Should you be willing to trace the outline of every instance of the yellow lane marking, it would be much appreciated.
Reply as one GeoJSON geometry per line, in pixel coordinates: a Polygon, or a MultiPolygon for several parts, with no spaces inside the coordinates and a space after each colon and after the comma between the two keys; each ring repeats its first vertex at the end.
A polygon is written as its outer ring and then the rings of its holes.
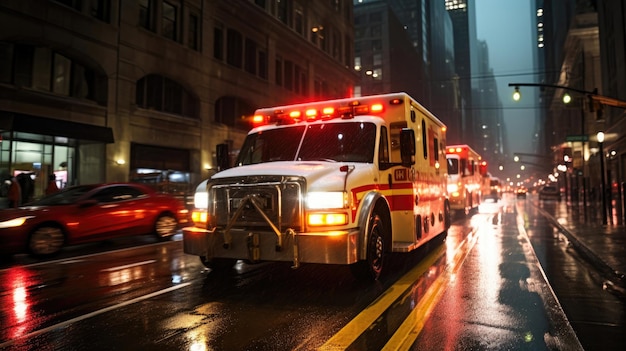
{"type": "Polygon", "coordinates": [[[445,244],[442,244],[435,250],[426,257],[420,263],[401,278],[382,295],[360,313],[318,349],[323,351],[336,350],[344,350],[350,345],[374,323],[393,303],[411,287],[417,279],[421,276],[442,256],[446,249],[445,244]]]}
{"type": "Polygon", "coordinates": [[[432,311],[442,296],[448,283],[453,280],[456,274],[477,240],[478,235],[474,232],[467,237],[461,244],[455,255],[453,260],[443,273],[433,282],[424,295],[419,301],[415,309],[413,310],[394,334],[382,350],[409,350],[422,330],[432,311]]]}
{"type": "MultiPolygon", "coordinates": [[[[318,349],[324,351],[345,350],[375,323],[400,296],[404,295],[423,274],[438,260],[443,256],[447,249],[445,242],[428,255],[416,266],[408,272],[395,283],[318,349]]],[[[453,278],[477,240],[477,228],[473,228],[471,233],[457,246],[454,257],[445,269],[434,281],[420,300],[415,308],[409,315],[385,346],[384,350],[408,350],[423,328],[425,322],[445,291],[445,287],[453,278]]]]}

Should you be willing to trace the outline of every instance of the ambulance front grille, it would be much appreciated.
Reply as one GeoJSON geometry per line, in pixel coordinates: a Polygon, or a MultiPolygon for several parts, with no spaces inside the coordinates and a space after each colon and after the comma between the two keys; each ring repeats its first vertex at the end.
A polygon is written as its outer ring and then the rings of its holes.
{"type": "Polygon", "coordinates": [[[238,215],[232,228],[237,229],[271,231],[271,227],[267,220],[269,220],[282,232],[288,228],[296,230],[302,230],[303,224],[303,202],[306,183],[304,179],[299,177],[273,176],[256,176],[252,177],[245,177],[222,179],[210,185],[213,211],[216,219],[217,228],[225,228],[236,214],[239,209],[243,206],[238,215]],[[253,198],[259,209],[252,205],[251,198],[253,198]]]}

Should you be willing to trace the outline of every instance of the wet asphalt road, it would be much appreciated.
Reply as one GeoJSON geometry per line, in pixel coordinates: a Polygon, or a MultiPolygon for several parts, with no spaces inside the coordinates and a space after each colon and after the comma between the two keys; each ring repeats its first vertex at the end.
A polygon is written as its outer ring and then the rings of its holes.
{"type": "MultiPolygon", "coordinates": [[[[416,316],[426,323],[410,349],[499,350],[505,344],[511,349],[536,349],[564,339],[554,330],[555,339],[534,338],[547,330],[545,311],[535,305],[519,306],[512,297],[520,292],[518,275],[538,275],[534,267],[525,269],[514,262],[503,265],[504,258],[513,255],[528,255],[528,251],[511,251],[503,233],[512,233],[518,226],[509,212],[516,201],[509,199],[467,219],[456,219],[444,243],[439,241],[408,255],[395,254],[390,258],[391,273],[375,284],[355,281],[347,267],[306,265],[295,271],[286,264],[237,265],[235,274],[218,276],[205,269],[194,256],[184,255],[179,237],[163,243],[144,236],[103,245],[94,245],[66,250],[58,260],[39,262],[20,256],[14,262],[0,266],[0,350],[131,350],[148,349],[171,350],[308,350],[322,348],[331,349],[329,340],[348,341],[346,349],[380,349],[396,333],[407,314],[420,310],[421,301],[427,301],[431,290],[441,291],[439,300],[433,299],[430,317],[416,316]],[[440,276],[445,275],[469,233],[476,243],[472,248],[466,245],[467,257],[457,269],[454,280],[436,289],[430,289],[440,276]],[[374,310],[390,296],[397,293],[399,298],[390,302],[391,306],[370,321],[361,318],[374,310]],[[471,314],[462,315],[460,311],[491,311],[491,323],[471,319],[471,314]],[[496,334],[494,345],[484,343],[486,329],[496,334]],[[521,343],[515,337],[528,331],[534,337],[521,343]],[[346,339],[339,336],[349,327],[356,331],[346,339]],[[492,269],[475,270],[485,264],[492,269]],[[402,285],[409,276],[411,284],[402,285]]],[[[528,234],[540,260],[548,258],[546,275],[569,276],[558,272],[557,267],[570,267],[570,274],[581,275],[575,267],[583,265],[564,249],[550,242],[555,240],[551,227],[524,202],[517,201],[528,234]],[[560,259],[551,252],[552,247],[562,251],[565,255],[560,259]]],[[[607,325],[597,322],[601,311],[593,312],[600,303],[596,301],[588,308],[580,307],[579,297],[587,291],[575,283],[564,283],[565,298],[559,297],[564,309],[586,311],[581,315],[571,312],[572,324],[586,350],[592,350],[593,339],[606,331],[607,325]]],[[[624,305],[606,304],[614,309],[621,307],[622,324],[624,305]]]]}

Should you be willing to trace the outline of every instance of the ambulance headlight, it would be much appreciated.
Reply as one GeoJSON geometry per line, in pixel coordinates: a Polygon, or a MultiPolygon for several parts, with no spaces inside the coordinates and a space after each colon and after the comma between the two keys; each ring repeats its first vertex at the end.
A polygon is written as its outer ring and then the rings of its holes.
{"type": "Polygon", "coordinates": [[[306,205],[308,209],[334,209],[345,208],[347,201],[347,196],[345,192],[310,192],[307,196],[306,201],[306,205]]]}
{"type": "Polygon", "coordinates": [[[448,184],[447,188],[448,192],[449,193],[453,193],[458,192],[459,188],[459,186],[455,183],[451,183],[453,184],[448,184]]]}
{"type": "Polygon", "coordinates": [[[194,195],[194,207],[200,209],[207,209],[208,207],[208,193],[206,192],[196,192],[194,195]]]}

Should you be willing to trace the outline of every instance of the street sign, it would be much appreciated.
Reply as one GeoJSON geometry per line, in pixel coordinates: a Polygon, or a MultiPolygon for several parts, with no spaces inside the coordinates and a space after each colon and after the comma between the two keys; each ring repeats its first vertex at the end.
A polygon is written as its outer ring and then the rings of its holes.
{"type": "Polygon", "coordinates": [[[589,139],[588,135],[570,135],[566,137],[566,141],[571,142],[585,142],[589,141],[589,139]]]}

